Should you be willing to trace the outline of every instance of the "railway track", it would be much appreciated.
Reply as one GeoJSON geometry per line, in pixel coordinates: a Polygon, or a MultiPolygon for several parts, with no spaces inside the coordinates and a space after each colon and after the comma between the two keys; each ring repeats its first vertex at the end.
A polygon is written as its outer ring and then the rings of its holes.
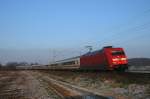
{"type": "Polygon", "coordinates": [[[86,77],[90,78],[90,79],[94,77],[94,79],[96,79],[95,77],[99,77],[100,79],[104,77],[107,79],[107,78],[110,79],[116,80],[123,83],[128,81],[130,83],[145,84],[149,84],[150,82],[150,73],[144,72],[145,73],[137,72],[124,72],[108,71],[54,71],[44,70],[40,70],[41,73],[51,74],[49,75],[53,76],[51,75],[55,76],[57,76],[53,78],[60,80],[64,81],[65,80],[62,80],[63,76],[62,78],[61,76],[65,75],[67,77],[72,78],[71,75],[75,75],[74,76],[74,77],[78,76],[83,75],[86,77]],[[60,79],[59,79],[59,75],[60,77],[60,79]],[[69,75],[70,75],[71,76],[67,76],[69,75]]]}
{"type": "Polygon", "coordinates": [[[126,72],[137,73],[147,73],[148,74],[149,73],[150,75],[150,71],[149,70],[145,71],[141,71],[133,70],[135,71],[131,70],[133,71],[128,71],[126,72]]]}
{"type": "Polygon", "coordinates": [[[116,98],[106,96],[102,96],[96,93],[89,91],[86,89],[75,86],[67,83],[63,81],[57,79],[57,80],[53,77],[48,76],[43,74],[44,73],[34,72],[28,72],[32,75],[38,79],[49,85],[50,89],[53,89],[56,94],[62,99],[114,99],[116,98]]]}

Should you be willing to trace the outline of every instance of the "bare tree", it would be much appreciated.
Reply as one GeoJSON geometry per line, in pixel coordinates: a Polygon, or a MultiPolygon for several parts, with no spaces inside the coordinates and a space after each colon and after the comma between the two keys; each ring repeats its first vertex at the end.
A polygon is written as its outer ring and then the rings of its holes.
{"type": "Polygon", "coordinates": [[[18,63],[17,67],[18,65],[21,66],[25,66],[30,65],[26,62],[22,62],[18,63]]]}
{"type": "Polygon", "coordinates": [[[31,65],[39,65],[39,63],[37,62],[33,63],[29,64],[31,65]]]}
{"type": "Polygon", "coordinates": [[[16,66],[18,66],[18,63],[16,62],[9,62],[6,64],[6,68],[9,69],[16,69],[16,66]]]}
{"type": "Polygon", "coordinates": [[[0,62],[0,69],[2,69],[2,64],[0,62]]]}

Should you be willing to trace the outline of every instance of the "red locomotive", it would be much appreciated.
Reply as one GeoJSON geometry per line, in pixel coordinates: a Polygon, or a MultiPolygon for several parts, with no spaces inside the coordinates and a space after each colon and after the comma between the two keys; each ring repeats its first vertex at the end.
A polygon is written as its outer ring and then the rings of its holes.
{"type": "Polygon", "coordinates": [[[90,70],[124,70],[128,68],[128,63],[127,58],[124,52],[123,48],[114,48],[110,46],[106,47],[103,48],[103,49],[92,52],[90,52],[81,56],[71,58],[59,61],[57,61],[52,64],[50,64],[50,68],[53,69],[73,69],[90,70]]]}

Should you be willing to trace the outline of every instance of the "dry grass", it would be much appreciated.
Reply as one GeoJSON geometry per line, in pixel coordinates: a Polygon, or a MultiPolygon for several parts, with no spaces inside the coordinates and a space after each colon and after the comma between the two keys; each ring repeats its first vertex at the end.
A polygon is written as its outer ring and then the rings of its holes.
{"type": "Polygon", "coordinates": [[[0,71],[0,99],[50,99],[50,98],[47,91],[41,85],[38,80],[35,79],[35,78],[25,71],[12,71],[8,70],[10,71],[0,71]]]}
{"type": "MultiPolygon", "coordinates": [[[[108,95],[113,95],[111,94],[118,96],[118,97],[121,96],[133,99],[141,99],[147,97],[148,97],[150,88],[150,74],[129,74],[125,73],[109,72],[80,72],[60,71],[42,71],[45,73],[51,75],[49,76],[54,75],[58,77],[62,80],[69,83],[82,87],[95,91],[101,93],[108,95]]],[[[118,99],[120,99],[119,97],[118,99]]]]}

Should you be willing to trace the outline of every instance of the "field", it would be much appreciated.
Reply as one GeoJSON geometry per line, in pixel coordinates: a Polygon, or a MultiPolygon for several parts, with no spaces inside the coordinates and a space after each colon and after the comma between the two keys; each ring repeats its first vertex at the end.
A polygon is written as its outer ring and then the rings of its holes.
{"type": "Polygon", "coordinates": [[[27,73],[28,72],[22,71],[0,71],[0,99],[49,99],[49,96],[47,92],[41,85],[38,80],[37,80],[32,76],[27,73]]]}
{"type": "MultiPolygon", "coordinates": [[[[54,88],[51,88],[57,83],[53,84],[51,83],[53,82],[48,81],[49,77],[59,81],[70,84],[97,94],[99,95],[106,96],[110,96],[115,98],[116,99],[150,99],[150,75],[148,74],[129,74],[125,73],[107,72],[84,72],[54,71],[45,70],[41,71],[23,70],[25,71],[18,70],[14,71],[10,70],[0,71],[0,99],[60,99],[63,97],[60,97],[54,88]]],[[[67,93],[64,94],[74,93],[73,88],[70,92],[66,91],[67,93]]],[[[62,91],[58,88],[63,88],[57,86],[58,91],[62,91]]],[[[78,99],[76,98],[69,98],[72,99],[78,99]]],[[[62,89],[65,90],[67,90],[66,89],[62,89]]],[[[94,99],[96,98],[91,98],[94,99]]]]}
{"type": "Polygon", "coordinates": [[[43,74],[43,72],[47,74],[45,75],[49,75],[55,78],[56,79],[62,80],[66,82],[70,83],[74,85],[79,86],[100,94],[103,95],[108,96],[112,96],[116,98],[117,99],[149,99],[150,97],[150,74],[132,73],[127,73],[109,72],[85,72],[76,72],[56,71],[41,71],[43,74]]]}

